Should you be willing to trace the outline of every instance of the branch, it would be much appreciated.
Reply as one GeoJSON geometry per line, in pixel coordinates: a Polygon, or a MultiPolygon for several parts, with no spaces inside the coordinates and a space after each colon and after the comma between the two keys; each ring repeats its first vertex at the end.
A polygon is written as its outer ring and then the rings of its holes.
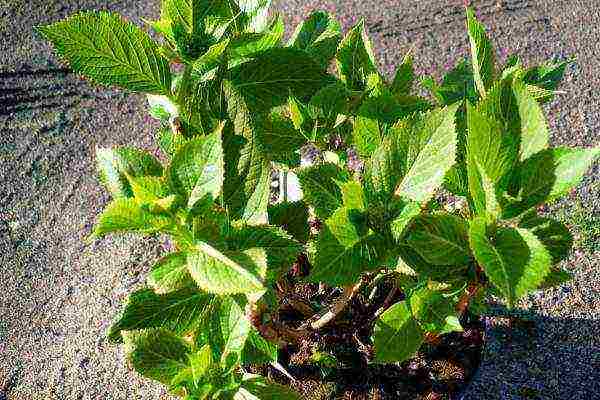
{"type": "Polygon", "coordinates": [[[341,296],[337,300],[329,309],[326,313],[321,316],[318,320],[314,322],[310,325],[313,330],[318,330],[322,328],[337,317],[346,307],[349,302],[359,290],[363,283],[361,278],[359,282],[352,286],[346,286],[341,296]]]}

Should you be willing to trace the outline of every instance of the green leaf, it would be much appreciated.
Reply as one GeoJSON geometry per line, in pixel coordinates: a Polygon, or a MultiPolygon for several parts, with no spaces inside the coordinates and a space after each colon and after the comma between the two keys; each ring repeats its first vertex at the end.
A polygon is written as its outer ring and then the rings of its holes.
{"type": "Polygon", "coordinates": [[[163,177],[149,176],[134,177],[128,176],[128,179],[134,199],[141,205],[150,205],[159,200],[166,197],[170,194],[169,188],[166,183],[163,177]]]}
{"type": "Polygon", "coordinates": [[[442,110],[425,114],[422,119],[423,129],[419,136],[426,140],[420,144],[417,155],[412,163],[407,165],[407,171],[395,191],[396,195],[418,202],[427,202],[442,184],[447,171],[455,164],[457,141],[457,136],[454,119],[459,104],[447,107],[442,110]]]}
{"type": "Polygon", "coordinates": [[[470,62],[463,59],[458,62],[453,68],[444,75],[441,86],[439,85],[430,77],[426,77],[421,80],[422,85],[433,94],[440,104],[445,105],[450,105],[466,99],[473,103],[477,102],[479,97],[475,83],[473,69],[470,62]]]}
{"type": "Polygon", "coordinates": [[[162,295],[155,294],[151,289],[142,289],[131,294],[128,299],[125,310],[119,320],[111,326],[108,336],[111,341],[121,341],[121,332],[151,328],[164,328],[183,337],[194,329],[197,322],[204,312],[207,305],[211,301],[212,296],[192,288],[188,288],[162,295]]]}
{"type": "Polygon", "coordinates": [[[124,332],[123,335],[128,360],[138,373],[144,376],[158,381],[164,384],[169,385],[176,376],[188,368],[188,356],[191,349],[182,339],[164,329],[150,329],[146,330],[124,332]]]}
{"type": "Polygon", "coordinates": [[[233,231],[227,239],[228,249],[235,251],[246,251],[254,248],[258,248],[266,253],[266,262],[268,267],[267,278],[269,280],[278,279],[282,274],[286,273],[296,260],[302,248],[300,244],[294,240],[279,227],[265,226],[245,226],[241,228],[233,231]]]}
{"type": "Polygon", "coordinates": [[[172,159],[179,149],[189,140],[184,135],[177,133],[173,133],[169,126],[164,126],[159,129],[157,136],[157,142],[159,147],[164,154],[170,159],[172,159]]]}
{"type": "Polygon", "coordinates": [[[375,348],[375,357],[374,362],[379,363],[388,363],[401,362],[406,360],[413,356],[420,347],[424,339],[423,333],[419,325],[413,316],[406,302],[402,301],[395,304],[387,310],[376,320],[373,333],[373,341],[375,348]]]}
{"type": "Polygon", "coordinates": [[[342,286],[355,283],[362,272],[376,269],[382,265],[388,254],[387,243],[385,239],[379,235],[370,231],[367,225],[366,215],[359,210],[343,207],[335,211],[330,218],[326,220],[323,228],[316,241],[316,253],[311,261],[313,268],[308,279],[312,282],[325,282],[332,286],[342,286]]]}
{"type": "Polygon", "coordinates": [[[223,295],[241,293],[261,293],[264,289],[264,282],[267,271],[267,262],[265,250],[253,248],[243,251],[222,252],[205,243],[199,242],[193,251],[188,254],[188,270],[198,287],[208,292],[223,295]]]}
{"type": "Polygon", "coordinates": [[[210,328],[209,343],[213,352],[214,357],[221,360],[221,364],[225,366],[231,366],[230,362],[235,363],[239,361],[247,339],[251,331],[251,326],[250,322],[246,317],[243,309],[233,297],[224,297],[221,300],[217,309],[212,313],[209,323],[210,328]]]}
{"type": "Polygon", "coordinates": [[[347,178],[342,170],[335,164],[326,163],[304,168],[297,171],[297,175],[302,189],[305,201],[310,205],[314,207],[317,217],[321,219],[326,219],[338,208],[342,205],[342,193],[339,185],[347,180],[347,178]]]}
{"type": "Polygon", "coordinates": [[[234,400],[300,400],[301,398],[298,394],[291,389],[278,383],[272,382],[260,376],[252,376],[248,377],[245,377],[239,392],[235,395],[234,400]]]}
{"type": "Polygon", "coordinates": [[[536,153],[547,148],[549,140],[549,131],[543,111],[538,103],[529,92],[525,85],[516,80],[513,84],[515,96],[517,100],[518,108],[522,126],[521,130],[520,157],[521,162],[536,153]]]}
{"type": "Polygon", "coordinates": [[[498,194],[499,184],[512,169],[515,159],[515,152],[512,137],[504,134],[505,130],[503,124],[495,118],[486,115],[468,103],[467,108],[468,133],[467,140],[467,164],[469,180],[469,188],[474,201],[475,209],[478,213],[489,212],[495,215],[499,214],[498,194]]]}
{"type": "Polygon", "coordinates": [[[291,48],[273,48],[257,55],[253,59],[234,68],[230,72],[230,81],[253,110],[266,110],[286,103],[290,94],[300,99],[305,99],[310,97],[326,84],[330,83],[331,79],[324,70],[303,51],[291,48]]]}
{"type": "Polygon", "coordinates": [[[267,117],[258,131],[258,138],[263,149],[265,157],[275,162],[281,162],[285,164],[299,164],[300,159],[299,152],[300,148],[307,143],[306,137],[298,130],[294,126],[292,121],[277,114],[273,113],[268,119],[267,117]],[[296,162],[290,162],[291,159],[296,159],[296,162]]]}
{"type": "Polygon", "coordinates": [[[560,286],[564,284],[569,282],[574,279],[574,275],[571,273],[560,268],[552,267],[550,273],[546,276],[541,284],[540,283],[539,289],[547,289],[560,286]]]}
{"type": "Polygon", "coordinates": [[[218,197],[222,190],[224,175],[224,163],[222,141],[222,134],[223,124],[215,132],[208,136],[193,139],[184,144],[175,155],[169,168],[168,175],[170,186],[188,198],[188,208],[192,208],[200,200],[209,194],[214,200],[218,197]]]}
{"type": "Polygon", "coordinates": [[[224,135],[225,163],[225,174],[224,199],[234,217],[243,219],[250,224],[263,224],[267,222],[267,211],[270,189],[270,175],[271,169],[269,161],[265,157],[257,135],[263,121],[258,120],[258,114],[250,110],[246,102],[233,85],[228,81],[224,81],[223,85],[228,107],[228,114],[233,124],[234,132],[226,131],[224,135]]]}
{"type": "Polygon", "coordinates": [[[562,223],[552,219],[537,216],[536,212],[532,211],[524,215],[519,222],[519,227],[530,230],[544,245],[551,255],[555,264],[567,258],[573,245],[573,236],[567,227],[562,223]]]}
{"type": "Polygon", "coordinates": [[[211,349],[209,345],[204,345],[201,349],[194,353],[188,356],[189,358],[191,368],[192,376],[195,382],[199,381],[204,377],[211,372],[214,362],[211,349]]]}
{"type": "Polygon", "coordinates": [[[229,39],[225,39],[209,47],[207,51],[201,56],[194,61],[191,65],[193,69],[193,74],[201,78],[215,68],[217,68],[221,62],[228,47],[230,42],[229,39]]]}
{"type": "Polygon", "coordinates": [[[331,130],[330,128],[334,126],[338,118],[339,114],[347,113],[350,94],[344,85],[341,82],[337,81],[324,87],[315,94],[311,99],[309,103],[308,111],[312,119],[318,122],[317,123],[326,125],[325,129],[331,130]]]}
{"type": "Polygon", "coordinates": [[[467,8],[467,26],[471,48],[471,52],[474,77],[477,88],[482,97],[486,97],[486,91],[490,88],[495,77],[495,53],[492,44],[486,35],[485,28],[476,18],[472,9],[467,8]]]}
{"type": "Polygon", "coordinates": [[[466,222],[461,218],[452,214],[440,213],[432,215],[423,215],[418,217],[413,220],[413,224],[407,235],[407,242],[414,249],[429,263],[435,265],[462,265],[468,263],[470,259],[470,254],[468,240],[468,228],[466,222]]]}
{"type": "Polygon", "coordinates": [[[326,70],[335,55],[342,35],[340,23],[331,16],[326,11],[313,11],[309,17],[298,25],[288,42],[288,46],[304,50],[326,70]]]}
{"type": "Polygon", "coordinates": [[[153,267],[147,279],[148,285],[153,288],[156,293],[163,294],[178,290],[189,286],[192,280],[187,269],[187,255],[182,252],[174,252],[160,259],[153,267]]]}
{"type": "Polygon", "coordinates": [[[230,49],[229,47],[230,67],[233,67],[247,61],[261,52],[269,50],[277,46],[280,42],[284,34],[284,25],[282,17],[278,16],[264,33],[245,33],[232,39],[230,49]]]}
{"type": "Polygon", "coordinates": [[[504,201],[503,208],[503,217],[508,218],[514,217],[529,209],[538,205],[564,196],[581,182],[585,173],[600,154],[600,147],[586,149],[560,147],[541,151],[533,155],[518,166],[514,175],[514,186],[511,191],[512,198],[504,201]]]}
{"type": "Polygon", "coordinates": [[[509,307],[513,307],[517,300],[529,292],[538,288],[550,272],[550,267],[552,263],[552,257],[543,244],[531,231],[520,228],[512,228],[496,227],[494,233],[484,217],[478,217],[471,222],[469,234],[470,244],[476,259],[483,269],[486,275],[507,301],[509,307]]]}
{"type": "Polygon", "coordinates": [[[160,177],[163,173],[163,168],[160,162],[156,158],[144,151],[127,147],[119,147],[114,149],[102,148],[96,149],[96,162],[100,180],[114,198],[132,197],[133,193],[128,180],[127,176],[133,177],[152,176],[160,177]]]}
{"type": "Polygon", "coordinates": [[[245,31],[259,33],[264,31],[268,25],[268,12],[271,5],[271,0],[236,0],[237,4],[242,14],[240,18],[239,18],[241,25],[245,31]]]}
{"type": "Polygon", "coordinates": [[[418,216],[421,212],[421,207],[418,203],[414,202],[410,202],[405,204],[401,211],[392,221],[390,225],[392,234],[396,241],[400,241],[405,234],[407,228],[411,223],[414,219],[414,217],[418,216]]]}
{"type": "Polygon", "coordinates": [[[340,78],[347,86],[351,90],[356,90],[361,91],[366,88],[369,75],[378,73],[376,62],[371,43],[367,34],[364,20],[361,20],[358,24],[349,31],[339,45],[336,57],[336,62],[338,71],[340,78]]]}
{"type": "Polygon", "coordinates": [[[151,212],[141,207],[134,199],[125,198],[121,198],[112,201],[106,208],[100,216],[95,226],[93,235],[98,238],[110,233],[116,233],[133,232],[148,235],[161,232],[167,232],[172,229],[174,222],[171,218],[161,215],[152,214],[151,212]]]}
{"type": "Polygon", "coordinates": [[[310,233],[310,227],[308,222],[309,214],[307,205],[302,201],[296,202],[287,202],[270,205],[268,209],[269,219],[269,223],[272,225],[279,226],[283,229],[295,239],[302,243],[306,243],[308,241],[310,233]]]}
{"type": "Polygon", "coordinates": [[[428,288],[425,288],[414,291],[409,299],[410,307],[414,316],[419,322],[422,329],[427,332],[431,332],[437,334],[444,334],[456,331],[460,332],[463,330],[458,319],[456,311],[450,299],[444,296],[442,292],[433,290],[428,288]]]}
{"type": "Polygon", "coordinates": [[[241,355],[241,361],[243,365],[249,365],[251,364],[256,365],[265,364],[277,361],[278,355],[278,347],[276,344],[264,339],[256,329],[252,328],[249,334],[244,348],[241,355]]]}
{"type": "Polygon", "coordinates": [[[358,114],[355,119],[353,134],[353,143],[359,155],[363,157],[367,157],[371,156],[388,132],[391,126],[402,117],[406,115],[403,109],[394,97],[386,91],[377,96],[370,97],[364,100],[358,110],[358,114]]]}
{"type": "Polygon", "coordinates": [[[100,84],[119,86],[133,91],[169,95],[171,87],[171,76],[167,60],[160,55],[157,44],[143,31],[131,23],[125,21],[118,14],[106,12],[80,12],[60,22],[37,28],[40,33],[53,43],[58,54],[68,61],[73,70],[100,84]]]}
{"type": "Polygon", "coordinates": [[[415,76],[413,64],[413,58],[411,54],[407,54],[400,65],[397,67],[395,76],[391,86],[391,89],[394,95],[407,95],[411,92],[414,82],[415,76]]]}
{"type": "Polygon", "coordinates": [[[537,98],[538,101],[543,102],[547,102],[552,100],[554,96],[554,91],[556,91],[564,76],[567,67],[575,61],[571,59],[568,60],[547,62],[539,66],[532,67],[523,72],[523,81],[527,84],[540,89],[536,92],[543,94],[537,98]]]}

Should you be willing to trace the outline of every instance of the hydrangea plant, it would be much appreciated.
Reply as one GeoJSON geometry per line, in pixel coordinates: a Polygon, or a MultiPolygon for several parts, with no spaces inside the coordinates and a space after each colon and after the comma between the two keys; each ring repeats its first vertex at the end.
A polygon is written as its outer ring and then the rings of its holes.
{"type": "Polygon", "coordinates": [[[549,130],[541,104],[551,101],[570,61],[524,67],[516,56],[499,66],[491,42],[472,11],[467,9],[467,27],[472,57],[461,61],[439,81],[415,75],[412,55],[404,57],[392,82],[380,74],[363,21],[343,36],[340,24],[331,15],[317,10],[299,25],[285,44],[282,18],[269,18],[270,0],[162,0],[160,20],[146,22],[161,38],[159,43],[141,28],[110,12],[83,12],[39,29],[73,70],[95,83],[147,94],[150,114],[162,123],[155,137],[162,152],[160,159],[144,150],[128,147],[98,149],[96,157],[100,179],[112,197],[93,230],[93,238],[125,232],[169,236],[175,250],[159,260],[148,275],[146,287],[131,294],[107,336],[116,343],[124,343],[130,364],[141,374],[167,385],[170,391],[187,399],[298,399],[292,389],[247,372],[250,365],[277,362],[278,347],[299,341],[337,319],[353,297],[384,283],[394,290],[372,316],[372,363],[396,363],[412,357],[422,344],[449,332],[462,330],[461,317],[468,310],[477,313],[489,295],[502,297],[510,308],[529,292],[568,281],[570,275],[557,265],[568,255],[573,239],[564,224],[536,213],[540,205],[565,195],[580,182],[600,148],[549,148],[549,130]],[[296,328],[285,327],[275,317],[286,292],[280,281],[302,261],[309,269],[304,281],[341,289],[339,297],[296,328]],[[272,200],[272,171],[297,176],[303,194],[302,201],[272,200]],[[310,147],[314,154],[309,163],[301,162],[302,149],[310,147]],[[395,291],[403,292],[403,301],[392,302],[395,291]]]}

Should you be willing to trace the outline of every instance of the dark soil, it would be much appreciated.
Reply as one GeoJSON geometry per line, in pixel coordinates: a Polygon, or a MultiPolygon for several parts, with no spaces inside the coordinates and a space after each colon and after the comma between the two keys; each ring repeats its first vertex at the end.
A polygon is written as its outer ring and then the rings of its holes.
{"type": "MultiPolygon", "coordinates": [[[[482,352],[484,327],[479,318],[469,314],[462,317],[463,332],[448,334],[424,344],[418,354],[412,359],[402,363],[381,365],[372,363],[373,346],[370,338],[374,324],[373,315],[388,299],[387,306],[404,299],[403,293],[397,289],[390,303],[388,296],[393,287],[384,282],[370,302],[368,293],[363,290],[354,297],[345,311],[335,320],[320,330],[303,337],[297,342],[283,347],[279,354],[279,362],[295,380],[271,366],[256,368],[253,372],[262,374],[281,383],[290,385],[298,391],[308,400],[367,400],[410,399],[437,400],[454,398],[469,382],[479,366],[482,352]]],[[[280,285],[281,291],[280,306],[276,318],[281,325],[293,329],[299,328],[308,318],[336,300],[341,293],[340,289],[319,287],[319,285],[302,283],[294,275],[301,277],[308,271],[302,271],[303,266],[297,264],[291,275],[280,285]]]]}

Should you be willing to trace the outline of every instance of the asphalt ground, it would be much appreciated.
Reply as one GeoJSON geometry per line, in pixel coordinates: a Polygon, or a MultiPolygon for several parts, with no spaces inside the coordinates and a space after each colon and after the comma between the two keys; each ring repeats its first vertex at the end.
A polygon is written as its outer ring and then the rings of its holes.
{"type": "MultiPolygon", "coordinates": [[[[161,241],[119,236],[87,245],[83,241],[108,198],[94,177],[93,156],[96,146],[132,145],[154,150],[153,133],[157,126],[145,115],[144,97],[94,87],[72,75],[57,62],[48,45],[33,33],[33,25],[47,23],[83,9],[111,9],[139,23],[141,17],[157,16],[157,1],[50,1],[0,0],[0,399],[20,400],[57,399],[167,399],[162,387],[140,378],[124,366],[121,348],[109,344],[104,335],[127,293],[143,284],[145,272],[164,250],[161,241]]],[[[600,167],[596,164],[581,187],[567,199],[547,209],[549,213],[576,225],[577,247],[564,266],[575,273],[575,280],[567,285],[528,297],[522,304],[525,322],[508,329],[505,318],[488,319],[488,341],[482,366],[466,395],[467,399],[591,399],[600,397],[600,213],[600,167]]],[[[497,45],[500,60],[514,52],[531,65],[552,57],[577,57],[577,64],[568,70],[562,94],[547,107],[554,145],[592,146],[600,143],[600,2],[596,0],[484,0],[472,2],[497,45]]],[[[309,1],[282,0],[275,6],[293,26],[315,7],[334,12],[346,28],[362,17],[366,20],[382,69],[389,73],[409,49],[413,48],[419,71],[437,76],[460,56],[468,54],[462,0],[309,1]]]]}

